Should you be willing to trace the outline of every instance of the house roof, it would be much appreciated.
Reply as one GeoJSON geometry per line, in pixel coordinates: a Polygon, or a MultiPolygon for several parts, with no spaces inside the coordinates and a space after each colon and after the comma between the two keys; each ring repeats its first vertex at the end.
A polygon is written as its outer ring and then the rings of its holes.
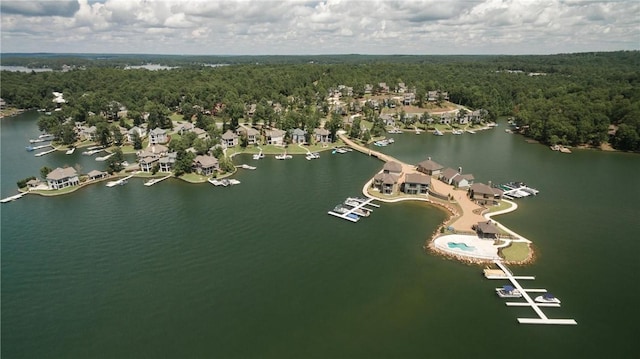
{"type": "Polygon", "coordinates": [[[140,159],[139,162],[142,164],[150,164],[159,160],[157,159],[159,158],[155,157],[148,156],[140,159]]]}
{"type": "Polygon", "coordinates": [[[247,136],[255,136],[259,135],[259,131],[253,128],[248,127],[250,128],[241,127],[239,130],[241,132],[245,132],[247,136]]]}
{"type": "Polygon", "coordinates": [[[238,137],[233,131],[229,130],[228,130],[220,137],[224,140],[232,140],[238,138],[238,137]]]}
{"type": "Polygon", "coordinates": [[[429,185],[431,182],[431,177],[428,176],[423,174],[414,173],[410,173],[405,176],[405,183],[414,183],[418,184],[429,185]]]}
{"type": "Polygon", "coordinates": [[[486,221],[488,222],[479,222],[476,226],[477,231],[481,232],[485,234],[499,234],[500,232],[497,226],[490,221],[486,221]]]}
{"type": "Polygon", "coordinates": [[[306,133],[306,131],[299,128],[297,128],[292,131],[292,135],[297,136],[304,136],[306,133]]]}
{"type": "Polygon", "coordinates": [[[389,173],[379,173],[374,176],[374,180],[382,182],[383,184],[387,184],[391,185],[397,183],[398,177],[389,173]]]}
{"type": "Polygon", "coordinates": [[[158,144],[154,144],[156,145],[152,145],[150,148],[151,153],[158,154],[164,153],[168,152],[168,147],[158,144]]]}
{"type": "Polygon", "coordinates": [[[441,177],[446,180],[449,181],[458,176],[460,174],[455,169],[449,168],[445,168],[441,173],[441,177]]]}
{"type": "Polygon", "coordinates": [[[58,167],[52,171],[46,176],[47,180],[59,180],[70,177],[77,176],[77,172],[74,168],[70,167],[60,168],[58,167]]]}
{"type": "Polygon", "coordinates": [[[218,161],[215,157],[206,155],[200,155],[195,157],[194,162],[195,163],[200,163],[200,164],[203,168],[214,167],[218,165],[218,161]]]}
{"type": "Polygon", "coordinates": [[[285,133],[284,131],[277,129],[272,129],[274,130],[269,130],[265,131],[266,136],[269,137],[273,138],[276,137],[283,137],[285,133]]]}
{"type": "Polygon", "coordinates": [[[429,159],[430,160],[421,161],[423,162],[418,163],[418,167],[420,167],[430,171],[439,170],[443,168],[443,166],[429,159]]]}
{"type": "Polygon", "coordinates": [[[471,184],[470,190],[476,193],[489,195],[500,196],[502,195],[503,191],[497,188],[493,188],[485,184],[481,183],[476,183],[472,185],[471,184]]]}
{"type": "Polygon", "coordinates": [[[88,173],[89,178],[90,177],[94,177],[106,175],[106,173],[101,171],[95,170],[93,170],[88,173]]]}
{"type": "Polygon", "coordinates": [[[314,130],[314,134],[324,136],[326,136],[330,134],[330,131],[326,129],[322,128],[317,128],[315,129],[314,130]]]}
{"type": "Polygon", "coordinates": [[[395,161],[388,161],[390,162],[386,162],[383,168],[384,171],[394,172],[398,172],[398,173],[402,172],[402,165],[399,163],[395,161]]]}
{"type": "Polygon", "coordinates": [[[158,128],[156,128],[150,131],[150,135],[162,135],[166,134],[166,131],[164,129],[158,128]]]}

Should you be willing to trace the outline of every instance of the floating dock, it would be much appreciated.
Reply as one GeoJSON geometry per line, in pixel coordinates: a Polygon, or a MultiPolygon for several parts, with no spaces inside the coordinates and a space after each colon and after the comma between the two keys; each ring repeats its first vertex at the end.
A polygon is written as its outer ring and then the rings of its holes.
{"type": "Polygon", "coordinates": [[[151,186],[157,183],[167,179],[173,176],[171,175],[166,176],[161,178],[157,178],[151,179],[150,180],[145,182],[144,185],[147,186],[151,186]]]}
{"type": "Polygon", "coordinates": [[[45,151],[34,154],[35,157],[38,157],[43,156],[56,151],[56,149],[55,148],[45,151]]]}
{"type": "Polygon", "coordinates": [[[51,144],[44,144],[46,145],[32,146],[27,146],[26,149],[28,151],[32,151],[49,147],[51,147],[51,144]]]}
{"type": "Polygon", "coordinates": [[[13,201],[18,199],[27,194],[27,192],[23,192],[18,194],[17,194],[0,200],[0,203],[5,203],[13,201]]]}
{"type": "Polygon", "coordinates": [[[485,276],[489,279],[506,279],[510,281],[514,287],[522,294],[522,298],[526,300],[525,302],[507,302],[506,306],[529,306],[535,311],[539,318],[517,318],[518,322],[522,324],[543,324],[566,325],[577,325],[577,322],[573,319],[556,319],[548,318],[540,308],[541,307],[560,307],[560,303],[540,303],[536,302],[529,296],[528,292],[546,292],[546,289],[525,289],[518,283],[517,279],[535,279],[531,276],[514,276],[510,270],[499,260],[494,260],[494,263],[499,267],[502,272],[502,276],[496,272],[499,270],[492,270],[495,272],[489,272],[485,269],[485,276]]]}
{"type": "Polygon", "coordinates": [[[113,187],[117,185],[123,185],[127,183],[128,179],[132,178],[133,176],[134,175],[130,175],[128,176],[123,178],[115,181],[111,181],[106,184],[107,187],[113,187]]]}
{"type": "Polygon", "coordinates": [[[371,202],[375,199],[370,198],[348,197],[346,201],[354,202],[354,205],[347,205],[352,208],[343,207],[343,204],[337,205],[334,209],[327,212],[328,214],[353,222],[357,222],[361,217],[356,213],[365,210],[372,213],[373,209],[365,207],[365,206],[369,205],[373,207],[378,207],[380,206],[371,202]]]}
{"type": "Polygon", "coordinates": [[[95,161],[106,161],[106,160],[116,154],[114,153],[112,153],[105,156],[101,157],[96,157],[95,161]]]}

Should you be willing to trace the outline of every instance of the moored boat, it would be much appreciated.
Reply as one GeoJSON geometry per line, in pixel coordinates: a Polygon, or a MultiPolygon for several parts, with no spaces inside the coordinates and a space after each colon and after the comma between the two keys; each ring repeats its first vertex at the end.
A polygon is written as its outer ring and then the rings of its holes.
{"type": "Polygon", "coordinates": [[[500,288],[496,288],[496,292],[500,298],[518,298],[522,297],[522,295],[519,290],[515,289],[513,286],[509,285],[504,285],[504,286],[500,288]]]}
{"type": "Polygon", "coordinates": [[[439,131],[441,130],[435,129],[433,133],[434,135],[438,136],[442,136],[444,135],[443,132],[439,131]]]}
{"type": "Polygon", "coordinates": [[[534,300],[539,303],[552,303],[559,304],[561,303],[559,299],[554,296],[554,295],[550,293],[546,293],[540,296],[537,296],[534,300]]]}

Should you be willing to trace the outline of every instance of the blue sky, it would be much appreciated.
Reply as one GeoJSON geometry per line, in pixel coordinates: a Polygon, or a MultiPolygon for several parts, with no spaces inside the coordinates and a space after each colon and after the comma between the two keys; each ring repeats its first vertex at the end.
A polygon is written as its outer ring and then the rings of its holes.
{"type": "Polygon", "coordinates": [[[543,54],[596,51],[640,50],[640,0],[501,0],[310,1],[150,0],[52,0],[46,1],[2,0],[0,4],[1,30],[0,51],[7,52],[133,53],[226,55],[235,54],[342,54],[349,53],[372,54],[543,54]]]}

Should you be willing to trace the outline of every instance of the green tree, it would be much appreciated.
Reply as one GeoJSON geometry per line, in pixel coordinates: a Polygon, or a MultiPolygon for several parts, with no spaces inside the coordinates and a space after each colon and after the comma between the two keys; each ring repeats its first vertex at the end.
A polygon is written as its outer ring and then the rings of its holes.
{"type": "Polygon", "coordinates": [[[46,166],[42,166],[40,170],[40,175],[42,179],[46,179],[47,175],[52,171],[52,169],[46,166]]]}
{"type": "Polygon", "coordinates": [[[330,132],[331,138],[335,141],[337,137],[336,136],[337,131],[342,128],[343,123],[342,118],[340,115],[334,112],[331,116],[331,119],[327,122],[325,126],[330,132]]]}
{"type": "Polygon", "coordinates": [[[132,139],[133,147],[135,150],[139,150],[143,148],[142,140],[136,131],[132,136],[132,139]]]}
{"type": "Polygon", "coordinates": [[[122,164],[123,160],[124,162],[124,157],[122,151],[118,146],[113,152],[112,156],[107,159],[107,167],[109,172],[112,173],[123,171],[124,167],[122,164]]]}
{"type": "Polygon", "coordinates": [[[195,156],[192,152],[184,151],[178,151],[176,157],[176,161],[174,164],[174,172],[175,176],[180,176],[186,173],[190,173],[192,170],[192,166],[195,156]]]}

